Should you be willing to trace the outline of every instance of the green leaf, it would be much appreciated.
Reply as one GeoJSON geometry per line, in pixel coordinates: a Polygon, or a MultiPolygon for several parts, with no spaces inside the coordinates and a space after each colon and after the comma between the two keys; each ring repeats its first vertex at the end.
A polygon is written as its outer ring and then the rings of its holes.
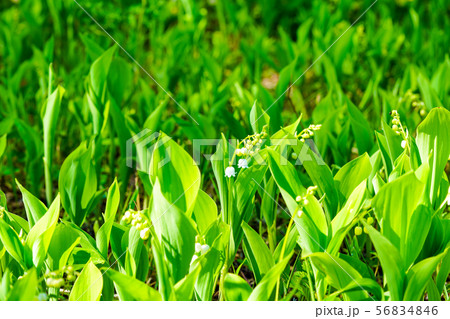
{"type": "Polygon", "coordinates": [[[89,261],[85,266],[79,276],[75,282],[69,297],[69,301],[99,301],[101,295],[103,284],[103,279],[102,274],[98,268],[94,265],[92,261],[89,261]]]}
{"type": "Polygon", "coordinates": [[[246,301],[249,297],[252,292],[252,289],[248,283],[242,278],[237,275],[231,273],[227,273],[224,280],[224,295],[226,301],[246,301]]]}
{"type": "Polygon", "coordinates": [[[120,300],[127,301],[161,301],[161,296],[158,291],[157,291],[143,282],[136,279],[130,276],[123,274],[112,269],[107,269],[106,274],[114,283],[119,295],[120,300]]]}
{"type": "Polygon", "coordinates": [[[104,52],[97,60],[95,60],[90,69],[89,76],[90,89],[98,102],[104,102],[103,97],[104,97],[107,83],[107,78],[111,62],[114,54],[118,46],[114,46],[104,52]]]}
{"type": "Polygon", "coordinates": [[[336,255],[340,248],[345,237],[357,220],[359,215],[361,211],[362,206],[366,197],[366,181],[363,181],[353,192],[348,199],[345,205],[336,216],[331,223],[332,233],[331,231],[330,241],[328,245],[327,250],[331,255],[336,255]]]}
{"type": "Polygon", "coordinates": [[[33,227],[28,234],[25,244],[25,249],[27,257],[27,263],[29,258],[32,252],[33,258],[33,263],[35,267],[39,269],[39,268],[44,261],[46,257],[48,249],[59,217],[60,207],[60,196],[58,195],[53,202],[47,212],[33,227]],[[40,252],[36,251],[36,249],[40,249],[40,252]]]}
{"type": "Polygon", "coordinates": [[[24,257],[25,257],[24,247],[19,238],[17,234],[4,220],[0,218],[0,238],[4,247],[5,247],[7,252],[25,269],[27,268],[26,266],[24,257]]]}
{"type": "Polygon", "coordinates": [[[266,301],[270,300],[275,287],[277,282],[288,263],[292,255],[292,254],[282,260],[270,269],[260,282],[251,293],[247,300],[250,301],[266,301]]]}
{"type": "MultiPolygon", "coordinates": [[[[383,295],[383,291],[379,284],[375,281],[371,279],[365,278],[358,278],[351,282],[346,286],[340,290],[337,291],[327,297],[325,301],[329,300],[333,300],[342,294],[346,294],[350,295],[351,293],[358,292],[364,290],[369,293],[373,293],[373,298],[378,301],[378,300],[383,301],[384,296],[383,295]]],[[[370,299],[371,297],[365,299],[370,299]]]]}
{"type": "Polygon", "coordinates": [[[382,120],[382,122],[381,122],[386,142],[387,148],[388,153],[389,151],[389,156],[392,162],[393,164],[397,158],[402,154],[404,150],[401,146],[401,143],[403,139],[400,135],[396,134],[396,133],[386,122],[382,120]]]}
{"type": "Polygon", "coordinates": [[[1,158],[6,148],[7,142],[7,135],[5,134],[1,136],[0,137],[0,158],[1,158]]]}
{"type": "Polygon", "coordinates": [[[47,260],[50,270],[55,270],[62,269],[67,263],[69,257],[74,249],[80,242],[80,238],[75,231],[71,228],[61,223],[56,226],[52,239],[48,248],[48,258],[47,260]]]}
{"type": "Polygon", "coordinates": [[[446,250],[445,252],[433,257],[428,258],[421,261],[415,265],[408,271],[407,276],[407,281],[406,290],[403,299],[405,301],[419,301],[423,299],[423,293],[429,280],[436,269],[437,266],[442,259],[448,252],[450,250],[446,250]]]}
{"type": "Polygon", "coordinates": [[[404,285],[406,281],[405,268],[404,263],[397,248],[385,237],[368,224],[364,223],[370,237],[378,255],[389,289],[392,302],[393,301],[399,301],[403,300],[404,289],[404,285]]]}
{"type": "Polygon", "coordinates": [[[165,198],[161,191],[159,178],[156,178],[153,190],[153,207],[151,215],[151,219],[156,233],[163,249],[169,272],[173,277],[176,283],[180,280],[188,273],[191,259],[194,253],[195,240],[196,232],[189,218],[179,210],[175,203],[172,203],[165,198]]]}
{"type": "Polygon", "coordinates": [[[408,228],[412,220],[413,214],[422,196],[425,185],[418,180],[412,171],[383,186],[379,191],[373,200],[372,204],[374,208],[377,219],[381,225],[381,232],[399,251],[402,257],[405,258],[407,241],[405,241],[407,237],[408,228]]]}
{"type": "Polygon", "coordinates": [[[36,269],[32,268],[27,271],[27,272],[22,278],[17,280],[8,297],[8,301],[34,301],[36,297],[38,289],[38,280],[37,276],[36,269]]]}
{"type": "Polygon", "coordinates": [[[46,193],[48,204],[53,200],[52,195],[53,181],[51,173],[52,169],[55,134],[57,124],[59,115],[62,97],[65,91],[62,87],[58,86],[56,90],[48,97],[46,106],[42,110],[41,115],[43,123],[44,143],[44,162],[46,178],[46,193]]]}
{"type": "Polygon", "coordinates": [[[119,205],[120,197],[120,193],[118,184],[116,179],[115,179],[108,192],[106,205],[104,217],[105,222],[99,230],[96,235],[97,246],[102,255],[107,259],[109,243],[110,239],[111,231],[115,218],[119,205]]]}
{"type": "Polygon", "coordinates": [[[300,141],[297,144],[292,146],[293,150],[297,154],[298,158],[297,162],[300,161],[312,181],[314,185],[318,186],[318,192],[320,196],[326,196],[324,201],[330,218],[333,218],[337,212],[339,207],[338,195],[333,176],[330,170],[318,153],[314,152],[309,145],[300,141]]]}
{"type": "Polygon", "coordinates": [[[164,253],[162,248],[158,240],[155,235],[151,241],[152,245],[151,245],[155,262],[156,271],[157,275],[159,292],[161,295],[163,301],[174,300],[174,285],[173,280],[169,273],[164,257],[164,253]]]}
{"type": "Polygon", "coordinates": [[[86,147],[86,143],[83,143],[66,158],[62,165],[59,178],[59,187],[61,198],[61,202],[64,209],[69,215],[71,219],[76,225],[80,226],[84,223],[85,218],[96,198],[97,184],[97,178],[94,166],[91,159],[91,149],[86,147]]]}
{"type": "Polygon", "coordinates": [[[188,301],[193,300],[193,296],[195,288],[195,285],[199,276],[201,269],[201,267],[195,267],[194,270],[190,271],[184,278],[177,283],[174,287],[176,298],[179,301],[188,301]]]}
{"type": "Polygon", "coordinates": [[[251,109],[250,114],[250,122],[254,133],[258,133],[262,132],[264,124],[265,125],[269,125],[270,123],[270,118],[268,114],[262,110],[262,109],[257,103],[257,101],[255,101],[251,109]]]}
{"type": "Polygon", "coordinates": [[[27,190],[16,180],[16,184],[17,184],[22,194],[22,198],[27,216],[29,227],[32,228],[38,221],[47,211],[47,207],[37,198],[27,190]]]}
{"type": "Polygon", "coordinates": [[[200,234],[204,234],[211,224],[216,220],[217,220],[218,216],[217,206],[213,199],[206,193],[200,189],[195,203],[194,212],[194,217],[200,234]]]}
{"type": "Polygon", "coordinates": [[[163,132],[156,143],[150,165],[150,171],[149,173],[152,184],[155,184],[157,178],[159,180],[161,192],[168,201],[173,204],[183,212],[190,216],[194,208],[196,199],[200,186],[201,176],[198,168],[189,154],[180,146],[166,135],[163,132]]]}
{"type": "Polygon", "coordinates": [[[350,124],[355,138],[359,153],[369,152],[371,150],[373,143],[372,131],[368,122],[359,109],[347,98],[347,107],[349,115],[350,124]]]}
{"type": "Polygon", "coordinates": [[[430,201],[434,204],[437,198],[439,186],[444,169],[448,161],[450,154],[450,112],[444,108],[440,107],[441,108],[433,108],[422,123],[418,127],[416,141],[419,151],[422,163],[428,162],[431,170],[431,173],[428,180],[427,189],[429,189],[430,195],[430,201]]]}
{"type": "MultiPolygon", "coordinates": [[[[203,255],[196,259],[191,267],[196,267],[197,263],[200,265],[201,269],[198,279],[195,285],[195,289],[196,295],[198,300],[203,301],[211,301],[215,290],[217,285],[217,280],[219,273],[221,267],[222,267],[224,258],[220,251],[215,248],[213,244],[206,254],[203,255]]],[[[229,236],[229,230],[228,233],[229,236]]]]}
{"type": "Polygon", "coordinates": [[[362,181],[369,177],[372,170],[372,165],[371,165],[369,156],[365,153],[359,157],[349,162],[342,167],[335,176],[334,179],[336,181],[337,187],[342,195],[347,200],[356,187],[361,184],[362,181]]]}
{"type": "Polygon", "coordinates": [[[246,256],[250,262],[251,268],[252,269],[257,283],[261,280],[264,276],[274,265],[274,261],[272,255],[269,250],[265,243],[258,233],[246,223],[243,221],[242,226],[245,235],[244,244],[244,251],[246,256]]]}
{"type": "MultiPolygon", "coordinates": [[[[329,253],[314,253],[309,256],[313,265],[317,267],[326,276],[327,282],[337,290],[343,290],[353,282],[359,283],[358,281],[362,279],[362,275],[344,260],[336,256],[332,257],[329,253]]],[[[365,299],[369,296],[363,287],[358,290],[346,293],[349,300],[361,300],[365,299]]]]}

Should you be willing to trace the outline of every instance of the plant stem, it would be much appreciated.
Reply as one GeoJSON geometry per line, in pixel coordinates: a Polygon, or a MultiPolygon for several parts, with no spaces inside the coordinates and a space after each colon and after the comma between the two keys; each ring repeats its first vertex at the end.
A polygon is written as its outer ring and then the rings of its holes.
{"type": "MultiPolygon", "coordinates": [[[[294,216],[297,214],[298,210],[298,205],[297,207],[290,219],[287,229],[286,234],[284,238],[283,245],[280,254],[279,260],[281,261],[283,258],[286,247],[286,243],[287,243],[290,232],[291,229],[294,221],[294,216]]],[[[279,288],[280,284],[280,278],[278,278],[276,288],[276,292],[275,301],[278,301],[279,288]]]]}

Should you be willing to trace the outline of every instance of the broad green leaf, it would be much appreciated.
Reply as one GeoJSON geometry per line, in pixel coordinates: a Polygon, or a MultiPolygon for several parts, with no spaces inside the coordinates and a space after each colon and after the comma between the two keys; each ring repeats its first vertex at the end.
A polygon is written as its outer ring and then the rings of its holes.
{"type": "Polygon", "coordinates": [[[352,128],[353,134],[355,138],[359,153],[369,152],[371,150],[373,143],[372,131],[368,122],[359,109],[347,98],[347,105],[350,123],[352,128]]]}
{"type": "Polygon", "coordinates": [[[269,125],[270,123],[270,118],[268,114],[262,110],[262,108],[258,105],[257,101],[255,101],[251,109],[250,114],[250,122],[254,133],[258,133],[262,132],[264,124],[265,125],[269,125]]]}
{"type": "Polygon", "coordinates": [[[8,297],[8,301],[34,301],[36,297],[38,290],[38,280],[37,276],[36,269],[32,268],[27,271],[27,272],[23,277],[17,280],[12,289],[8,297]]]}
{"type": "Polygon", "coordinates": [[[91,159],[91,149],[86,147],[86,143],[83,143],[66,158],[62,165],[59,178],[59,189],[61,197],[61,202],[64,209],[69,215],[72,221],[78,226],[82,225],[96,198],[97,184],[97,178],[94,166],[91,159]]]}
{"type": "Polygon", "coordinates": [[[102,226],[97,233],[96,238],[97,246],[99,250],[106,259],[107,257],[111,231],[119,205],[120,197],[119,187],[116,178],[108,191],[106,206],[104,216],[105,223],[102,226]]]}
{"type": "Polygon", "coordinates": [[[194,249],[196,232],[189,219],[176,205],[176,203],[172,203],[164,197],[160,187],[159,178],[156,178],[153,190],[153,207],[151,215],[152,223],[159,240],[164,250],[165,259],[170,273],[176,282],[182,279],[188,272],[191,259],[194,253],[194,249]]]}
{"type": "Polygon", "coordinates": [[[69,301],[99,301],[101,295],[103,284],[103,278],[102,274],[98,268],[90,260],[85,266],[81,272],[79,276],[75,282],[69,297],[69,301]]]}
{"type": "Polygon", "coordinates": [[[365,153],[359,157],[349,162],[342,167],[335,176],[334,179],[336,182],[337,188],[343,196],[346,201],[358,185],[369,176],[372,170],[372,165],[371,165],[369,156],[365,153]]]}
{"type": "Polygon", "coordinates": [[[204,234],[209,227],[218,217],[217,205],[211,197],[207,193],[200,189],[197,197],[194,209],[193,215],[195,219],[200,234],[204,234]]]}
{"type": "Polygon", "coordinates": [[[323,251],[327,244],[328,229],[327,224],[326,217],[315,197],[309,196],[309,204],[304,207],[304,212],[300,218],[297,213],[298,205],[295,198],[300,195],[305,195],[306,192],[300,181],[297,173],[293,165],[288,162],[281,164],[280,155],[274,151],[269,149],[268,156],[269,167],[282,195],[291,216],[294,215],[294,219],[299,235],[300,246],[303,250],[302,254],[305,256],[309,253],[323,251]]]}
{"type": "Polygon", "coordinates": [[[248,283],[242,278],[237,275],[230,273],[225,276],[224,283],[224,296],[226,301],[246,301],[249,297],[252,292],[252,289],[248,283]]]}
{"type": "Polygon", "coordinates": [[[67,263],[69,257],[74,249],[80,242],[80,238],[74,230],[64,224],[58,223],[56,227],[51,240],[50,244],[48,248],[48,258],[47,260],[50,270],[55,270],[62,269],[67,263]]]}
{"type": "Polygon", "coordinates": [[[250,294],[247,300],[250,301],[270,301],[271,297],[277,282],[288,263],[292,255],[289,255],[272,267],[269,272],[265,275],[261,281],[250,294]]]}
{"type": "MultiPolygon", "coordinates": [[[[356,292],[360,292],[362,289],[368,293],[372,293],[375,300],[380,301],[384,301],[383,291],[379,284],[375,281],[371,279],[365,278],[357,278],[349,283],[347,286],[342,289],[335,292],[327,297],[325,300],[333,300],[342,294],[348,294],[356,292]]],[[[371,300],[372,296],[365,299],[367,300],[371,300]]]]}
{"type": "Polygon", "coordinates": [[[41,115],[43,124],[44,142],[44,161],[46,184],[46,193],[48,205],[53,199],[52,197],[53,179],[51,173],[52,169],[54,145],[56,127],[58,122],[62,97],[65,91],[61,86],[58,86],[56,90],[48,97],[46,104],[42,110],[41,115]]]}
{"type": "MultiPolygon", "coordinates": [[[[309,255],[311,261],[320,271],[324,273],[329,284],[338,290],[343,290],[350,284],[354,282],[358,283],[362,278],[361,274],[345,261],[336,256],[332,257],[329,253],[316,253],[309,255]]],[[[359,291],[346,292],[346,294],[349,300],[361,300],[366,299],[368,295],[364,288],[360,288],[359,291]]]]}
{"type": "Polygon", "coordinates": [[[438,192],[439,184],[446,164],[450,156],[450,112],[446,109],[441,107],[439,108],[433,108],[423,122],[418,127],[416,141],[419,151],[422,163],[428,162],[431,170],[427,186],[430,193],[430,202],[435,203],[438,192]]]}
{"type": "Polygon", "coordinates": [[[152,246],[151,244],[154,260],[155,260],[155,264],[158,282],[158,289],[163,301],[175,300],[174,291],[174,283],[172,278],[169,273],[164,257],[163,249],[155,235],[151,240],[152,246]]]}
{"type": "Polygon", "coordinates": [[[382,120],[381,122],[385,138],[386,139],[387,149],[389,153],[389,156],[392,162],[393,164],[397,158],[402,154],[404,150],[401,146],[402,138],[401,136],[396,134],[396,133],[386,122],[382,120]]]}
{"type": "Polygon", "coordinates": [[[264,276],[274,265],[274,261],[272,255],[269,250],[264,241],[258,233],[246,223],[243,221],[242,226],[245,235],[244,242],[244,251],[246,256],[250,262],[251,268],[255,276],[257,284],[264,276]]]}
{"type": "Polygon", "coordinates": [[[22,194],[22,199],[24,203],[25,209],[27,216],[29,227],[32,228],[38,221],[47,211],[47,207],[37,198],[27,190],[16,180],[16,184],[17,184],[22,194]]]}
{"type": "Polygon", "coordinates": [[[130,276],[123,274],[112,269],[108,269],[105,274],[113,281],[116,288],[119,294],[120,300],[127,301],[161,301],[161,296],[158,291],[143,282],[136,279],[130,276]]]}
{"type": "Polygon", "coordinates": [[[194,270],[190,271],[183,279],[176,283],[174,287],[176,298],[179,301],[188,301],[193,300],[193,296],[195,288],[195,283],[196,283],[201,270],[201,267],[195,267],[194,270]]]}
{"type": "Polygon", "coordinates": [[[200,265],[201,269],[198,279],[195,285],[195,289],[196,295],[198,300],[203,301],[211,301],[215,290],[217,285],[217,279],[219,275],[220,270],[223,264],[223,256],[216,248],[214,244],[213,244],[206,254],[203,255],[196,259],[191,267],[196,267],[197,263],[200,265]]]}
{"type": "Polygon", "coordinates": [[[97,99],[96,103],[100,102],[104,102],[104,98],[107,82],[107,78],[109,71],[110,65],[112,61],[113,56],[117,48],[118,47],[114,46],[104,52],[97,60],[95,60],[90,69],[89,75],[89,79],[90,89],[93,95],[97,99]]]}
{"type": "Polygon", "coordinates": [[[190,216],[194,208],[196,199],[200,186],[201,176],[198,168],[189,154],[185,150],[166,135],[162,133],[156,144],[151,161],[149,174],[152,184],[156,183],[157,178],[160,184],[160,191],[167,200],[174,205],[181,211],[190,216]]]}
{"type": "Polygon", "coordinates": [[[416,264],[408,271],[407,276],[407,283],[405,293],[403,299],[405,301],[420,301],[423,297],[423,293],[429,280],[436,269],[437,265],[448,252],[450,250],[446,250],[445,252],[433,257],[428,258],[423,260],[416,264]]]}
{"type": "Polygon", "coordinates": [[[414,211],[409,220],[407,227],[408,227],[407,232],[405,239],[405,251],[404,256],[405,260],[405,264],[408,268],[414,262],[420,253],[424,244],[430,228],[431,227],[433,212],[430,208],[424,205],[419,205],[414,211]]]}
{"type": "Polygon", "coordinates": [[[337,212],[339,207],[338,195],[333,176],[330,170],[318,153],[314,152],[308,144],[300,141],[295,145],[291,146],[298,157],[297,162],[303,166],[311,179],[314,185],[318,186],[319,193],[320,197],[325,195],[325,204],[329,212],[328,213],[331,219],[333,218],[337,212]]]}
{"type": "Polygon", "coordinates": [[[39,269],[39,268],[46,257],[48,249],[59,217],[60,207],[60,196],[58,195],[53,202],[47,212],[33,227],[28,234],[25,244],[26,258],[28,263],[29,256],[32,252],[33,258],[33,263],[35,267],[39,269]],[[36,248],[42,250],[37,254],[36,248]],[[39,240],[41,242],[37,247],[36,244],[39,240]],[[38,248],[40,245],[43,247],[38,248]]]}
{"type": "Polygon", "coordinates": [[[4,220],[0,218],[0,238],[2,243],[6,250],[22,267],[26,269],[25,254],[24,247],[17,234],[4,220]]]}
{"type": "Polygon", "coordinates": [[[364,199],[366,198],[366,181],[363,181],[353,192],[350,196],[345,205],[336,216],[331,223],[331,228],[332,230],[327,250],[333,256],[337,254],[341,246],[344,239],[347,234],[357,221],[358,217],[361,212],[361,208],[364,203],[364,199]]]}
{"type": "Polygon", "coordinates": [[[388,145],[387,142],[386,137],[381,134],[375,131],[379,149],[381,153],[384,166],[385,170],[389,176],[391,172],[393,167],[393,163],[394,159],[392,159],[389,153],[388,145]]]}
{"type": "Polygon", "coordinates": [[[389,288],[391,300],[394,301],[399,301],[403,300],[404,292],[404,286],[406,282],[405,268],[404,263],[400,256],[400,252],[398,250],[389,240],[368,224],[364,223],[370,237],[375,248],[383,270],[386,279],[386,283],[389,288]]]}
{"type": "Polygon", "coordinates": [[[381,225],[381,232],[399,251],[401,256],[405,257],[406,242],[407,234],[409,225],[414,212],[422,196],[425,185],[418,180],[412,171],[383,186],[379,191],[373,200],[372,204],[374,208],[377,219],[381,225]]]}

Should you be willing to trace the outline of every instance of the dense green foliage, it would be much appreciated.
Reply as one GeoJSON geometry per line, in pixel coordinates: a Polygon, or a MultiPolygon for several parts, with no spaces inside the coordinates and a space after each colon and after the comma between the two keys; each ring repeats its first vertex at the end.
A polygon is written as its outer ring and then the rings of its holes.
{"type": "Polygon", "coordinates": [[[450,112],[449,5],[447,1],[261,0],[155,1],[13,0],[0,3],[0,300],[427,300],[448,300],[448,282],[450,267],[449,165],[450,151],[450,112]],[[210,158],[195,156],[201,142],[200,154],[215,154],[210,158]]]}

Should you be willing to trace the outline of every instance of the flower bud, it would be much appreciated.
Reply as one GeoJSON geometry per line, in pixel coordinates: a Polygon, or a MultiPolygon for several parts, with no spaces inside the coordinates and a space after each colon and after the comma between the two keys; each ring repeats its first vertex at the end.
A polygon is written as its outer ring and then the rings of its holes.
{"type": "Polygon", "coordinates": [[[355,227],[355,234],[356,236],[360,236],[361,235],[363,231],[361,227],[360,226],[356,226],[358,227],[355,227]]]}
{"type": "Polygon", "coordinates": [[[202,245],[201,246],[201,253],[204,254],[210,249],[210,246],[206,244],[202,245]]]}
{"type": "Polygon", "coordinates": [[[150,228],[145,228],[140,231],[140,235],[141,239],[146,240],[149,238],[150,232],[150,228]]]}

